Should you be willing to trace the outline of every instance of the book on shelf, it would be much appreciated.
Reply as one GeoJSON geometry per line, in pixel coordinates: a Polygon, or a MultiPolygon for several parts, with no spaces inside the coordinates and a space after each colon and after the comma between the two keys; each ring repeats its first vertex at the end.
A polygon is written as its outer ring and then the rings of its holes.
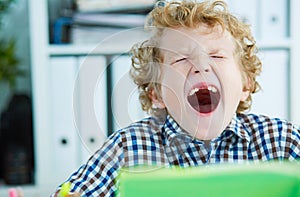
{"type": "Polygon", "coordinates": [[[102,26],[123,27],[128,28],[137,27],[143,27],[146,19],[146,15],[142,14],[127,14],[107,13],[81,13],[79,12],[74,14],[72,18],[73,22],[73,23],[77,24],[95,26],[102,26]]]}
{"type": "Polygon", "coordinates": [[[115,11],[122,10],[139,9],[145,7],[153,6],[155,2],[155,0],[76,0],[76,3],[78,11],[82,12],[99,11],[115,11]]]}
{"type": "Polygon", "coordinates": [[[71,30],[70,36],[70,40],[72,44],[78,45],[87,44],[97,45],[123,46],[120,48],[126,48],[126,50],[129,50],[133,44],[144,41],[148,38],[148,34],[144,30],[142,27],[132,28],[127,28],[105,27],[99,27],[95,26],[93,27],[77,26],[73,26],[71,30]]]}
{"type": "Polygon", "coordinates": [[[85,43],[94,44],[102,42],[111,42],[116,41],[120,43],[128,42],[128,40],[134,40],[137,38],[144,38],[144,32],[143,27],[146,19],[146,15],[138,14],[127,14],[105,13],[77,13],[72,17],[73,25],[71,26],[70,37],[71,42],[75,44],[81,44],[85,43]]]}
{"type": "MultiPolygon", "coordinates": [[[[81,44],[84,43],[93,44],[97,43],[102,42],[110,37],[114,36],[115,41],[117,37],[119,42],[124,42],[124,40],[132,40],[132,38],[143,37],[143,28],[146,21],[147,13],[147,9],[143,8],[137,9],[134,11],[130,11],[123,7],[123,11],[111,12],[104,12],[100,11],[96,12],[75,12],[72,17],[62,17],[56,20],[54,27],[54,43],[58,44],[65,43],[81,44]],[[69,39],[63,39],[67,37],[69,39]],[[63,41],[67,40],[67,42],[63,41]]],[[[126,7],[130,7],[129,5],[126,7]]]]}

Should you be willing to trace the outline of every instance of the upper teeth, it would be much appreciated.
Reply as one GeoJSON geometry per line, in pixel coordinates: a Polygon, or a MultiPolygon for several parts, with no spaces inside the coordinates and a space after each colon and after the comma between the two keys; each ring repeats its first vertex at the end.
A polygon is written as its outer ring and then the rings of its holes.
{"type": "MultiPolygon", "coordinates": [[[[195,95],[194,94],[200,90],[199,88],[194,88],[190,91],[189,96],[195,95]]],[[[215,93],[217,92],[217,89],[213,86],[208,86],[208,88],[207,89],[212,92],[215,93]]]]}
{"type": "Polygon", "coordinates": [[[198,89],[200,88],[195,88],[190,91],[189,96],[191,96],[200,90],[198,89]]]}
{"type": "Polygon", "coordinates": [[[217,91],[217,89],[213,86],[208,86],[208,90],[214,93],[218,92],[217,91]]]}

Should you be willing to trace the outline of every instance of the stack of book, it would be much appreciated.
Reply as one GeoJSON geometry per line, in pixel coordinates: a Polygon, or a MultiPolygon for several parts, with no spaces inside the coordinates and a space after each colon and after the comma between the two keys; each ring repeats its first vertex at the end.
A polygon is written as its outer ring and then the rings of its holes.
{"type": "Polygon", "coordinates": [[[77,0],[77,9],[71,17],[62,17],[56,20],[54,27],[54,43],[57,44],[67,43],[76,44],[97,44],[105,42],[117,42],[118,44],[127,43],[132,43],[138,40],[143,40],[146,36],[143,29],[147,14],[152,9],[155,2],[154,0],[81,0],[77,0]]]}
{"type": "Polygon", "coordinates": [[[140,14],[132,14],[102,13],[84,13],[80,12],[73,15],[73,24],[70,33],[70,37],[71,43],[78,44],[95,44],[109,40],[118,40],[118,42],[122,42],[128,39],[143,36],[143,27],[146,19],[146,15],[140,14]]]}
{"type": "Polygon", "coordinates": [[[155,1],[153,0],[76,0],[76,4],[79,12],[86,12],[104,10],[121,10],[138,9],[153,5],[155,1]]]}
{"type": "MultiPolygon", "coordinates": [[[[116,36],[119,38],[129,39],[134,38],[144,37],[144,24],[146,19],[146,15],[142,14],[128,14],[120,13],[122,14],[112,13],[76,13],[71,17],[62,17],[56,20],[53,30],[53,44],[63,44],[67,43],[76,44],[96,44],[103,41],[107,40],[112,39],[116,40],[116,36]]],[[[121,42],[125,40],[122,39],[121,42]]]]}

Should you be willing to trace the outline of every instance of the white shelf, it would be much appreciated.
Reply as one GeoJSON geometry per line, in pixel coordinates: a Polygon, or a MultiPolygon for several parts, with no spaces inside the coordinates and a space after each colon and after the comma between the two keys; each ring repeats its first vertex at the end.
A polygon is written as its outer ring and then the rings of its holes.
{"type": "MultiPolygon", "coordinates": [[[[77,44],[58,44],[48,45],[47,51],[50,56],[54,56],[81,55],[86,55],[90,54],[95,55],[115,55],[127,53],[130,49],[134,43],[135,42],[129,43],[125,43],[121,44],[115,43],[109,42],[111,43],[101,43],[97,45],[97,44],[92,45],[92,44],[81,45],[77,44]]],[[[257,45],[260,50],[273,49],[290,49],[291,45],[290,40],[286,39],[287,40],[280,40],[275,42],[273,41],[259,41],[258,40],[257,45]]]]}
{"type": "Polygon", "coordinates": [[[257,43],[257,47],[258,45],[259,50],[268,50],[273,49],[271,50],[277,49],[275,50],[280,49],[290,49],[291,47],[291,43],[290,39],[287,39],[283,40],[278,40],[262,41],[258,40],[257,43]]]}
{"type": "Polygon", "coordinates": [[[120,44],[119,46],[113,45],[104,45],[106,46],[100,45],[77,45],[67,44],[65,45],[61,44],[63,45],[49,45],[47,50],[49,55],[52,56],[74,55],[85,55],[89,54],[98,55],[113,55],[127,53],[130,49],[130,47],[125,45],[121,46],[120,44]]]}
{"type": "Polygon", "coordinates": [[[47,45],[47,49],[46,51],[49,56],[68,55],[78,55],[89,54],[108,55],[121,54],[128,53],[133,45],[139,42],[142,42],[148,38],[148,34],[141,28],[134,28],[132,29],[125,30],[118,33],[112,34],[111,36],[100,39],[98,39],[103,41],[92,43],[85,43],[65,44],[47,45]]]}

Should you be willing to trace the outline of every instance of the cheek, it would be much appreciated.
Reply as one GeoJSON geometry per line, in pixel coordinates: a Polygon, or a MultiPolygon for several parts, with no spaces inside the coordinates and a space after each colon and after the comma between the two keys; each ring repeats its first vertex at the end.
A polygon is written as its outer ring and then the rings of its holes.
{"type": "Polygon", "coordinates": [[[174,89],[174,87],[166,86],[162,86],[162,99],[165,105],[169,111],[175,108],[175,106],[179,106],[180,102],[180,98],[178,96],[177,90],[174,89]]]}
{"type": "Polygon", "coordinates": [[[220,77],[220,82],[223,89],[224,93],[227,97],[229,97],[234,100],[240,100],[242,97],[244,86],[243,80],[240,72],[237,68],[233,67],[230,69],[222,69],[220,77]]]}
{"type": "Polygon", "coordinates": [[[183,94],[184,86],[186,78],[183,73],[182,73],[175,69],[171,68],[165,68],[163,71],[162,75],[161,86],[162,99],[168,110],[169,111],[178,111],[180,108],[180,106],[184,106],[183,102],[184,102],[183,94]]]}
{"type": "Polygon", "coordinates": [[[178,67],[164,66],[163,68],[162,66],[161,84],[165,89],[169,89],[174,92],[181,91],[179,90],[183,91],[184,84],[186,80],[188,72],[186,67],[182,66],[183,67],[178,67]]]}
{"type": "Polygon", "coordinates": [[[184,106],[183,101],[179,93],[177,92],[179,91],[176,87],[169,85],[171,86],[162,86],[162,99],[165,106],[168,112],[171,116],[177,120],[178,119],[180,119],[182,112],[183,111],[182,106],[184,106]]]}
{"type": "Polygon", "coordinates": [[[181,86],[179,82],[181,80],[174,80],[179,78],[174,77],[174,78],[169,76],[165,76],[162,81],[161,88],[162,94],[162,98],[165,104],[168,105],[172,104],[173,103],[179,104],[179,100],[181,100],[181,98],[180,98],[182,94],[181,91],[182,93],[180,86],[181,86]]]}

